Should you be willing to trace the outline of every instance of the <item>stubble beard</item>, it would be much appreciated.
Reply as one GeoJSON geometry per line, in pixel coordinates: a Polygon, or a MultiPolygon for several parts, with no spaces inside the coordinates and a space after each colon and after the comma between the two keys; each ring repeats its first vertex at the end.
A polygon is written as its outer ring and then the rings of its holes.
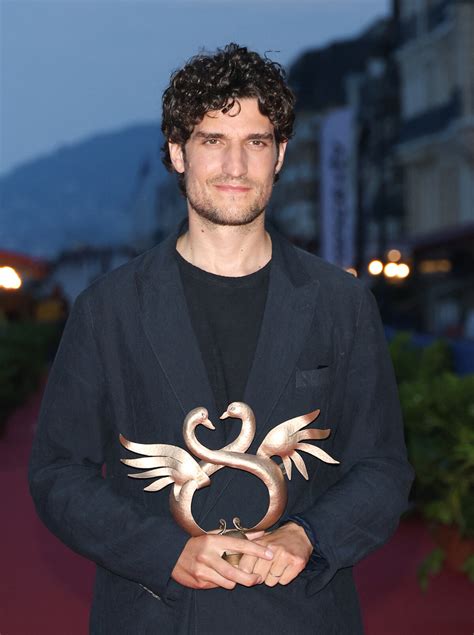
{"type": "Polygon", "coordinates": [[[193,191],[193,187],[189,187],[188,181],[185,180],[187,200],[189,204],[199,217],[215,225],[226,226],[242,226],[249,225],[264,213],[270,199],[272,188],[267,192],[263,192],[263,188],[257,188],[255,198],[245,207],[233,207],[231,203],[225,208],[219,206],[208,196],[203,193],[193,191]]]}

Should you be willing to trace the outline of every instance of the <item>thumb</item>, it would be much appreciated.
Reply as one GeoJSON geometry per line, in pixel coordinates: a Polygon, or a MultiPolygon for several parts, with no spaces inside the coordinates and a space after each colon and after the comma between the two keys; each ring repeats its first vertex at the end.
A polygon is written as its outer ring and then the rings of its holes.
{"type": "Polygon", "coordinates": [[[257,540],[263,536],[265,535],[265,531],[261,530],[263,531],[256,531],[246,532],[245,534],[248,539],[254,541],[252,540],[257,540]]]}

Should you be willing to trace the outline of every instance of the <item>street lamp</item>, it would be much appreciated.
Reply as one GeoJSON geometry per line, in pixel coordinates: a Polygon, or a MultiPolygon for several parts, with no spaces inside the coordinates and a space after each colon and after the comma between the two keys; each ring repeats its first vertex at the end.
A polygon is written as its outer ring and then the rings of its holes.
{"type": "Polygon", "coordinates": [[[398,276],[398,269],[399,265],[394,262],[390,262],[385,265],[383,269],[384,275],[388,278],[393,278],[398,276]]]}
{"type": "Polygon", "coordinates": [[[381,274],[384,268],[383,263],[379,260],[373,260],[368,264],[368,269],[369,273],[373,275],[377,275],[381,274]]]}
{"type": "Polygon", "coordinates": [[[401,257],[401,252],[397,249],[390,249],[387,254],[387,257],[390,262],[396,262],[400,261],[401,257]]]}
{"type": "Polygon", "coordinates": [[[6,266],[2,266],[0,269],[0,287],[11,290],[20,288],[22,282],[21,278],[16,271],[12,267],[6,266]]]}
{"type": "Polygon", "coordinates": [[[410,273],[410,269],[408,265],[404,263],[399,263],[397,266],[397,277],[402,279],[406,278],[409,274],[410,273]]]}

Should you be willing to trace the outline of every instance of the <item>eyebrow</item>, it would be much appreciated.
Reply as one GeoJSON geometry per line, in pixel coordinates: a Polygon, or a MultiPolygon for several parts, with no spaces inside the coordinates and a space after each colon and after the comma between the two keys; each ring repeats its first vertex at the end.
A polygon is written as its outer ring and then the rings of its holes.
{"type": "MultiPolygon", "coordinates": [[[[217,133],[209,132],[199,131],[195,133],[195,138],[208,139],[225,139],[226,135],[222,133],[217,133]]],[[[245,140],[274,140],[274,134],[269,132],[267,133],[252,133],[246,136],[245,140]]]]}

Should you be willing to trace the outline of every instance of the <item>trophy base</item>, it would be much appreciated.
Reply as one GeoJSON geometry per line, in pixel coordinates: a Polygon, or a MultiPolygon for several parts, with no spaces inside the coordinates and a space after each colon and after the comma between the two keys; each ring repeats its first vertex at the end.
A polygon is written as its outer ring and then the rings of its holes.
{"type": "Polygon", "coordinates": [[[235,567],[238,567],[243,554],[241,553],[233,553],[225,552],[222,556],[223,559],[230,564],[235,567]]]}
{"type": "MultiPolygon", "coordinates": [[[[248,540],[244,530],[241,526],[238,517],[233,520],[234,524],[234,529],[226,529],[226,524],[224,520],[221,520],[220,535],[224,535],[245,540],[248,540]]],[[[222,556],[223,559],[234,567],[238,567],[243,554],[236,552],[224,552],[222,556]]]]}

